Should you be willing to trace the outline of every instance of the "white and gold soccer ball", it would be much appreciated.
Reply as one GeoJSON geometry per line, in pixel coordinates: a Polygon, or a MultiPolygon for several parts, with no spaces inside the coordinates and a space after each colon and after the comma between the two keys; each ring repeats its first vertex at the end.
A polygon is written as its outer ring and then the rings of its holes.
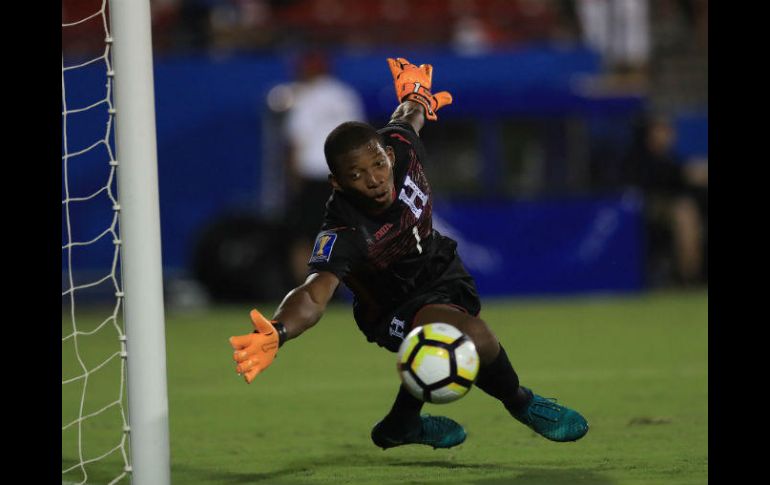
{"type": "Polygon", "coordinates": [[[429,403],[447,403],[457,400],[468,393],[477,376],[479,368],[479,358],[475,346],[469,337],[453,326],[443,323],[432,323],[415,328],[407,334],[399,348],[397,366],[402,382],[409,392],[417,398],[429,403]]]}

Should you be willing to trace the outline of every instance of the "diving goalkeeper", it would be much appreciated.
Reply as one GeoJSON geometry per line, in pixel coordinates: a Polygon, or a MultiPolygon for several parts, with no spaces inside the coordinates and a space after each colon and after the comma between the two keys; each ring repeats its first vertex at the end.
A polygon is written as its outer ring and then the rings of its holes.
{"type": "MultiPolygon", "coordinates": [[[[362,122],[345,122],[327,136],[324,149],[333,191],[326,204],[325,216],[309,261],[309,274],[304,283],[287,294],[270,321],[254,309],[250,313],[255,332],[230,338],[237,372],[249,383],[272,362],[280,347],[317,323],[341,281],[354,293],[353,315],[357,325],[369,341],[396,353],[405,335],[415,327],[439,321],[454,326],[471,338],[480,356],[480,368],[475,386],[501,402],[511,416],[547,439],[562,442],[578,440],[588,432],[588,423],[578,412],[542,397],[522,385],[502,345],[486,322],[479,317],[481,305],[474,283],[457,254],[456,242],[432,228],[432,193],[422,166],[427,154],[418,135],[426,120],[436,121],[438,110],[453,101],[448,91],[432,93],[432,65],[413,65],[403,58],[388,59],[399,103],[386,126],[378,130],[362,122]]],[[[407,444],[421,444],[448,449],[465,441],[466,433],[462,426],[448,417],[420,415],[424,402],[412,396],[402,385],[388,414],[371,429],[373,443],[384,449],[407,444]]]]}

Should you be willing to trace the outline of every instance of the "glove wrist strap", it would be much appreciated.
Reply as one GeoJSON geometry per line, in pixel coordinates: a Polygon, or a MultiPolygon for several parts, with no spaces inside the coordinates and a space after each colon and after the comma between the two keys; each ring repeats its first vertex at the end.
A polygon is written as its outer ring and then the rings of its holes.
{"type": "Polygon", "coordinates": [[[416,102],[422,105],[425,109],[426,117],[430,118],[435,116],[434,109],[434,104],[435,102],[429,92],[429,97],[419,92],[413,92],[409,93],[402,98],[402,102],[407,100],[416,102]]]}
{"type": "Polygon", "coordinates": [[[286,328],[281,322],[275,321],[271,322],[278,334],[279,340],[279,347],[281,347],[288,338],[286,328]]]}
{"type": "MultiPolygon", "coordinates": [[[[279,347],[283,345],[288,338],[287,331],[284,325],[277,321],[270,321],[271,324],[277,332],[279,340],[279,347]]],[[[256,329],[251,333],[259,333],[256,329]]]]}

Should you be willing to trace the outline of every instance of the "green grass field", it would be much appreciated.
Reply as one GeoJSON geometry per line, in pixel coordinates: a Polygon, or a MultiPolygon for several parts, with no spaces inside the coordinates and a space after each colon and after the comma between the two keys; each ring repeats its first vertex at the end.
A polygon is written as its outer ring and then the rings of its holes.
{"type": "MultiPolygon", "coordinates": [[[[485,300],[482,315],[501,339],[524,385],[581,411],[592,426],[586,438],[574,443],[551,443],[512,419],[498,402],[476,389],[460,401],[445,405],[425,405],[424,412],[447,415],[463,423],[469,435],[465,443],[447,451],[412,445],[383,451],[369,442],[370,427],[388,411],[399,384],[394,355],[364,340],[346,306],[333,306],[315,328],[281,349],[274,364],[250,386],[235,374],[227,337],[249,332],[248,307],[227,307],[192,313],[167,312],[167,342],[172,474],[174,484],[466,484],[489,485],[518,484],[569,485],[706,484],[708,472],[708,293],[656,293],[637,296],[543,300],[485,300]]],[[[113,407],[83,424],[83,452],[86,459],[113,449],[121,440],[119,407],[113,407]]],[[[84,415],[105,405],[119,396],[120,368],[116,359],[89,378],[84,415]]],[[[94,364],[118,349],[114,331],[107,330],[78,340],[81,354],[94,364]]],[[[107,483],[122,472],[120,451],[86,467],[90,483],[107,483]]],[[[63,388],[62,424],[79,416],[81,383],[63,388]]],[[[62,466],[66,468],[78,462],[77,427],[62,431],[62,466]]],[[[71,341],[63,345],[63,379],[80,373],[71,341]]],[[[82,328],[97,325],[110,311],[77,319],[82,328]]],[[[78,483],[83,477],[78,467],[62,479],[78,483]]],[[[70,317],[63,317],[63,335],[71,331],[70,317]]],[[[270,315],[275,303],[258,307],[270,315]]]]}

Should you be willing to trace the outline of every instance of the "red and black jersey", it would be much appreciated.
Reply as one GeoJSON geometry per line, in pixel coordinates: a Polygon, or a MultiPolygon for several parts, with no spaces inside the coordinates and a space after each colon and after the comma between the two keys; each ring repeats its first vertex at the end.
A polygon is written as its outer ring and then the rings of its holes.
{"type": "MultiPolygon", "coordinates": [[[[368,334],[366,329],[377,325],[382,317],[405,302],[444,283],[451,263],[457,258],[455,241],[438,233],[432,226],[432,192],[423,168],[423,162],[426,158],[425,148],[410,124],[392,122],[379,131],[385,143],[393,148],[395,155],[394,173],[395,201],[385,212],[376,216],[370,216],[357,209],[344,193],[335,191],[327,202],[324,222],[316,240],[309,264],[311,273],[325,271],[332,272],[349,287],[355,296],[354,312],[357,323],[368,334]]],[[[452,271],[452,277],[457,278],[456,272],[452,271]]]]}

